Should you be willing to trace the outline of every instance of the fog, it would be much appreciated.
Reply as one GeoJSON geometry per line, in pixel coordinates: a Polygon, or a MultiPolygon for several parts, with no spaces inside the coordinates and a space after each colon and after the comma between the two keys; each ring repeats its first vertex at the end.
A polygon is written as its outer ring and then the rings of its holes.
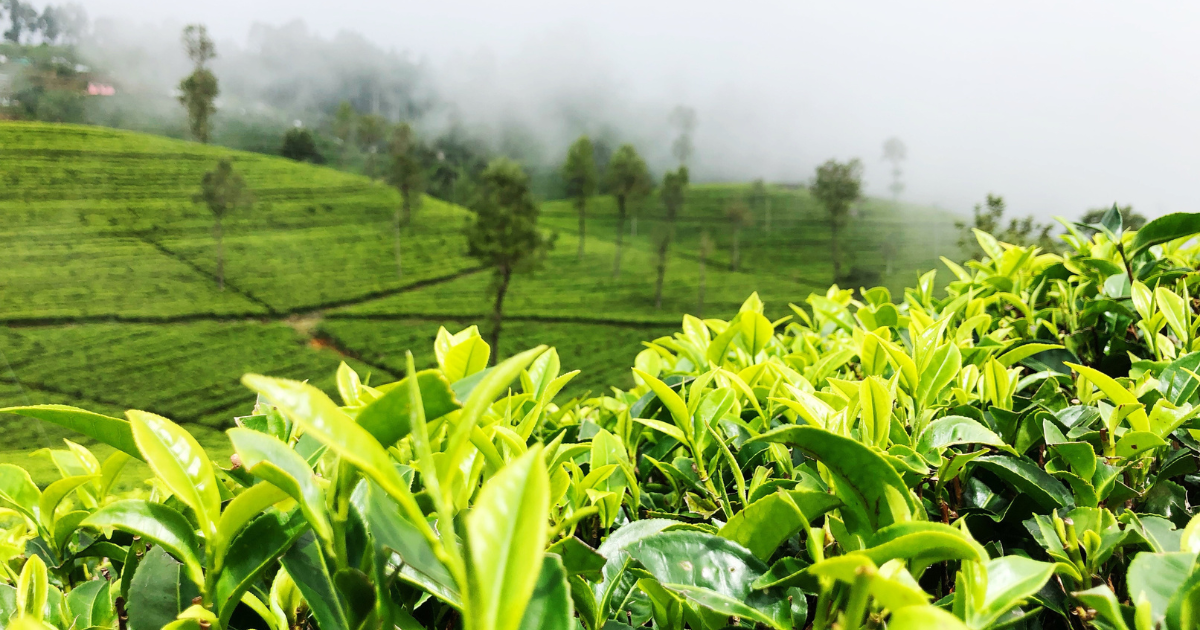
{"type": "MultiPolygon", "coordinates": [[[[658,169],[671,165],[669,112],[681,103],[698,113],[693,171],[700,180],[806,180],[818,163],[830,157],[863,159],[869,193],[886,196],[891,170],[881,159],[883,140],[896,135],[907,144],[904,199],[964,212],[990,192],[1004,194],[1013,213],[1077,216],[1089,207],[1128,202],[1147,215],[1200,210],[1193,174],[1200,171],[1200,73],[1193,35],[1200,30],[1200,4],[1173,2],[885,2],[611,2],[603,4],[518,0],[502,3],[462,0],[428,3],[345,0],[337,5],[309,0],[212,0],[186,3],[143,0],[87,0],[82,3],[92,18],[112,18],[127,26],[110,32],[144,48],[127,60],[175,82],[186,65],[178,45],[178,27],[191,22],[207,23],[224,55],[216,70],[246,95],[261,85],[286,83],[286,66],[297,75],[345,72],[330,59],[347,50],[385,49],[398,77],[411,70],[403,87],[412,99],[382,108],[389,116],[421,111],[426,128],[460,122],[502,145],[515,133],[537,161],[558,161],[570,139],[582,131],[636,144],[658,169]],[[285,55],[268,64],[244,55],[264,32],[290,24],[291,32],[328,45],[303,56],[285,55]]],[[[302,107],[312,107],[318,96],[297,94],[302,107]]]]}

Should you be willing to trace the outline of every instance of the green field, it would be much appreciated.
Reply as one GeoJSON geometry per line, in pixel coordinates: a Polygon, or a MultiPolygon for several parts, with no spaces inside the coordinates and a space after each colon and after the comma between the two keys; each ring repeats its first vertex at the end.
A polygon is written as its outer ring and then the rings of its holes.
{"type": "MultiPolygon", "coordinates": [[[[466,255],[462,229],[469,211],[427,196],[403,235],[404,274],[397,275],[390,223],[399,195],[380,183],[327,168],[152,136],[92,127],[0,122],[0,406],[60,401],[118,415],[125,408],[142,408],[188,423],[208,440],[223,440],[215,430],[248,411],[254,399],[237,381],[247,370],[304,379],[331,390],[333,370],[342,359],[376,382],[401,375],[405,350],[412,349],[420,365],[432,365],[432,341],[439,325],[455,330],[475,323],[487,328],[489,275],[466,255]],[[226,291],[218,291],[214,277],[215,249],[209,212],[192,201],[202,175],[222,156],[230,156],[252,191],[255,203],[225,220],[226,291]]],[[[559,348],[564,368],[586,370],[566,391],[569,396],[632,384],[628,373],[604,371],[610,366],[628,365],[645,340],[670,332],[685,312],[698,312],[699,238],[707,231],[718,246],[707,269],[704,316],[727,316],[753,291],[758,291],[776,316],[830,282],[828,230],[821,211],[802,188],[771,187],[771,229],[762,215],[742,232],[742,269],[728,270],[730,233],[723,209],[747,189],[745,185],[698,185],[691,189],[670,255],[662,310],[653,308],[655,254],[651,243],[661,211],[653,198],[640,205],[636,237],[626,233],[621,276],[611,277],[616,223],[613,199],[599,196],[590,204],[585,258],[576,261],[576,216],[569,202],[543,203],[543,225],[559,235],[545,269],[515,278],[508,298],[501,356],[544,342],[559,348]]],[[[865,284],[898,288],[952,250],[952,217],[936,211],[868,199],[846,235],[847,267],[865,284]]],[[[23,458],[34,448],[59,445],[62,432],[11,415],[0,422],[5,461],[23,458]]]]}

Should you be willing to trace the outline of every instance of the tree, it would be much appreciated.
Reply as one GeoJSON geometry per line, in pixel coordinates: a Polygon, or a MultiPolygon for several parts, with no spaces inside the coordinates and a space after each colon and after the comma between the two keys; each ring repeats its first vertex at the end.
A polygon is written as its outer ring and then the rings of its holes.
{"type": "Polygon", "coordinates": [[[215,100],[219,93],[218,81],[215,76],[205,65],[216,56],[214,42],[208,37],[205,25],[188,25],[183,32],[183,40],[186,52],[194,67],[193,72],[184,79],[179,86],[180,93],[179,100],[187,109],[190,130],[194,138],[203,143],[208,143],[211,134],[210,119],[216,113],[215,100]]]}
{"type": "Polygon", "coordinates": [[[1006,204],[1002,196],[988,193],[985,204],[975,204],[971,223],[956,221],[955,225],[960,231],[959,248],[969,258],[980,258],[985,254],[979,245],[974,233],[975,229],[984,231],[996,237],[999,241],[1023,247],[1035,245],[1053,251],[1058,245],[1052,237],[1053,224],[1043,224],[1036,221],[1032,215],[1021,218],[1010,218],[1006,227],[1004,224],[1006,204]]]}
{"type": "Polygon", "coordinates": [[[661,309],[662,301],[662,292],[665,274],[668,249],[673,238],[676,218],[685,200],[686,189],[689,179],[687,166],[682,166],[676,171],[666,173],[663,180],[661,199],[665,209],[665,221],[658,238],[658,252],[657,275],[655,295],[655,309],[661,309]]]}
{"type": "Polygon", "coordinates": [[[374,114],[367,114],[358,118],[356,126],[356,139],[361,150],[367,153],[367,158],[365,167],[366,175],[371,178],[376,177],[376,156],[387,133],[388,121],[381,116],[374,114]]]}
{"type": "Polygon", "coordinates": [[[752,212],[762,211],[764,215],[764,226],[765,230],[770,231],[771,227],[771,200],[764,180],[760,178],[753,181],[750,187],[748,198],[749,207],[752,212]]]}
{"type": "Polygon", "coordinates": [[[840,242],[839,233],[847,218],[852,204],[860,198],[862,185],[861,179],[862,169],[861,162],[856,158],[843,164],[831,159],[818,167],[816,177],[810,191],[813,197],[824,206],[829,216],[831,232],[831,255],[833,266],[834,283],[841,279],[840,242]]]}
{"type": "Polygon", "coordinates": [[[744,201],[739,198],[733,201],[726,207],[725,212],[726,217],[729,221],[732,234],[731,270],[737,272],[740,264],[740,233],[743,227],[749,224],[752,220],[752,213],[744,201]]]}
{"type": "Polygon", "coordinates": [[[680,105],[673,110],[670,116],[670,122],[678,129],[678,135],[672,144],[672,153],[682,167],[686,165],[694,151],[693,134],[697,124],[697,117],[694,108],[680,105]]]}
{"type": "Polygon", "coordinates": [[[653,185],[646,164],[631,144],[625,144],[618,148],[609,161],[606,171],[606,186],[617,202],[618,220],[613,274],[614,278],[619,277],[623,236],[629,205],[638,202],[649,194],[653,185]]]}
{"type": "MultiPolygon", "coordinates": [[[[1122,219],[1123,228],[1127,230],[1137,230],[1144,226],[1147,222],[1146,217],[1133,210],[1131,205],[1119,206],[1115,204],[1122,219]]],[[[1093,224],[1098,224],[1111,207],[1102,207],[1088,210],[1081,218],[1079,222],[1086,225],[1093,224]]]]}
{"type": "Polygon", "coordinates": [[[582,260],[585,249],[585,224],[586,206],[589,198],[596,193],[597,179],[593,144],[585,134],[575,141],[570,147],[565,161],[562,167],[562,176],[566,186],[567,196],[572,199],[578,216],[578,243],[577,260],[582,260]]]}
{"type": "Polygon", "coordinates": [[[419,159],[420,146],[414,131],[408,123],[400,123],[393,130],[388,145],[390,164],[386,177],[389,184],[398,189],[402,199],[401,205],[395,210],[394,221],[395,254],[398,276],[402,276],[401,247],[401,227],[411,222],[413,210],[419,203],[425,186],[423,169],[419,159]]]}
{"type": "Polygon", "coordinates": [[[898,137],[892,137],[885,141],[883,145],[883,160],[890,162],[892,165],[892,176],[893,180],[889,187],[894,200],[898,202],[900,194],[904,191],[905,186],[902,180],[902,171],[901,164],[906,158],[907,149],[904,143],[898,137]]]}
{"type": "Polygon", "coordinates": [[[302,127],[293,127],[285,133],[280,151],[281,156],[297,161],[323,164],[325,160],[318,150],[312,131],[302,127]]]}
{"type": "Polygon", "coordinates": [[[714,243],[707,230],[702,233],[699,245],[699,267],[697,316],[703,318],[704,305],[706,288],[706,268],[708,259],[714,250],[714,243]]]}
{"type": "Polygon", "coordinates": [[[53,44],[63,35],[64,17],[62,10],[52,5],[46,6],[41,15],[37,17],[36,26],[36,30],[40,31],[42,35],[42,40],[47,43],[53,44]]]}
{"type": "Polygon", "coordinates": [[[216,273],[219,290],[224,290],[223,220],[229,213],[248,206],[252,203],[252,198],[241,175],[234,171],[231,162],[228,158],[222,158],[214,170],[207,172],[202,179],[200,192],[193,197],[195,203],[204,203],[214,217],[214,226],[213,230],[217,251],[216,273]]]}
{"type": "Polygon", "coordinates": [[[23,33],[37,33],[39,16],[35,7],[29,3],[24,3],[19,0],[2,0],[4,7],[7,11],[10,22],[10,29],[4,32],[4,39],[20,45],[23,33]]]}
{"type": "Polygon", "coordinates": [[[528,176],[518,164],[506,158],[499,158],[492,161],[482,173],[475,197],[470,205],[476,216],[467,226],[468,254],[493,270],[494,278],[492,290],[494,296],[493,323],[490,335],[493,364],[499,356],[499,345],[504,299],[514,272],[536,269],[544,263],[545,256],[554,243],[538,230],[539,207],[531,194],[528,176]]]}
{"type": "Polygon", "coordinates": [[[339,144],[339,163],[344,165],[346,152],[354,140],[355,123],[358,115],[353,106],[348,100],[342,100],[335,114],[333,124],[333,133],[339,144]]]}

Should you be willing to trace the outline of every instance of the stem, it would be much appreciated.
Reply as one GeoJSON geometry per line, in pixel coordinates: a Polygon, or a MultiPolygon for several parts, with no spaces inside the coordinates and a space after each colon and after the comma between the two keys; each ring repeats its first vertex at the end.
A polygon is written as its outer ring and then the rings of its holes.
{"type": "Polygon", "coordinates": [[[870,582],[874,573],[874,569],[864,566],[857,569],[855,580],[851,587],[850,598],[845,611],[845,630],[858,630],[861,626],[867,608],[870,582]]]}
{"type": "Polygon", "coordinates": [[[501,330],[503,302],[508,288],[511,277],[511,268],[504,266],[499,269],[500,279],[494,304],[493,319],[493,327],[490,335],[491,349],[491,361],[493,366],[498,363],[500,354],[499,349],[499,343],[501,330]]]}

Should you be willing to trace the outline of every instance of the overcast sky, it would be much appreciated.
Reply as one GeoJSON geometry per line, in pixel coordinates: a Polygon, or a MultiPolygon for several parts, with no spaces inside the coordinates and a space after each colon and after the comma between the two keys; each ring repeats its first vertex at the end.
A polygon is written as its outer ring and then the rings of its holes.
{"type": "Polygon", "coordinates": [[[530,99],[567,94],[620,111],[642,128],[664,126],[670,106],[686,102],[698,110],[696,170],[739,177],[806,178],[823,159],[860,157],[866,165],[869,192],[886,195],[888,168],[881,160],[881,144],[888,136],[900,136],[908,146],[906,198],[964,212],[990,192],[1004,194],[1014,212],[1077,217],[1086,208],[1120,201],[1151,215],[1200,209],[1196,178],[1200,170],[1200,3],[1145,1],[896,2],[892,1],[669,2],[618,0],[596,3],[537,0],[440,0],[436,2],[348,0],[207,0],[200,2],[145,0],[83,0],[90,17],[119,17],[160,26],[203,21],[219,39],[245,42],[252,22],[280,24],[299,18],[323,35],[349,29],[443,71],[446,91],[481,113],[491,108],[534,109],[530,99]]]}

